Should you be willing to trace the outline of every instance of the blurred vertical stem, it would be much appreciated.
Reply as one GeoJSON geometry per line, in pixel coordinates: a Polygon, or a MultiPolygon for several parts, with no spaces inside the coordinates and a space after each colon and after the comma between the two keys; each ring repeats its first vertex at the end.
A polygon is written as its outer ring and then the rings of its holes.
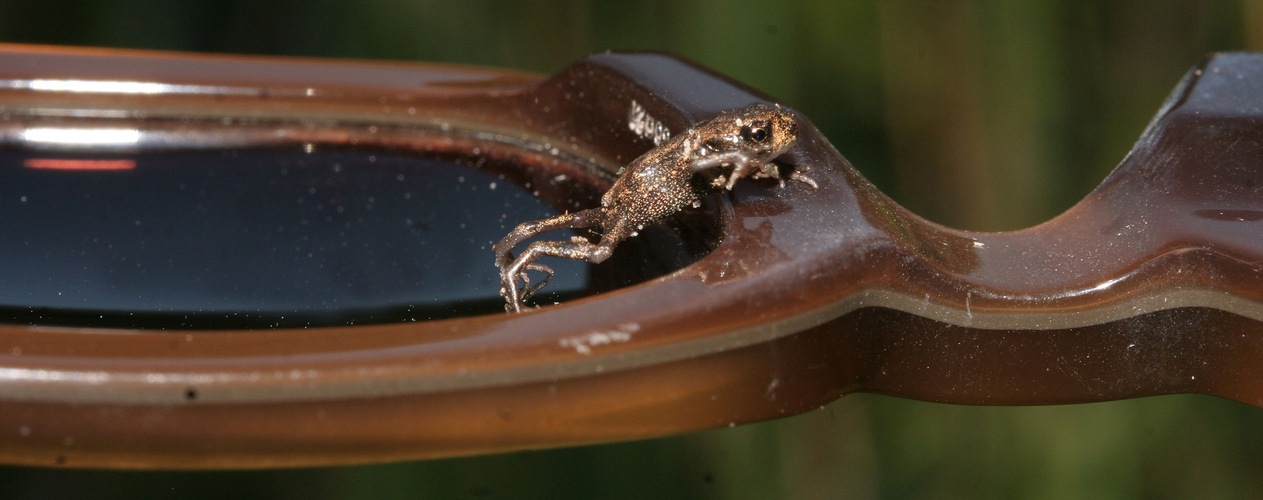
{"type": "Polygon", "coordinates": [[[1019,2],[900,2],[879,3],[883,73],[887,118],[900,201],[919,214],[952,227],[979,230],[1002,230],[1027,226],[1045,216],[1055,163],[1046,152],[1051,150],[1044,128],[1059,99],[1053,77],[1058,59],[1051,39],[1054,29],[1048,19],[1056,14],[1047,1],[1019,2]]]}
{"type": "Polygon", "coordinates": [[[1242,0],[1243,20],[1245,31],[1245,49],[1252,51],[1263,51],[1263,0],[1242,0]]]}

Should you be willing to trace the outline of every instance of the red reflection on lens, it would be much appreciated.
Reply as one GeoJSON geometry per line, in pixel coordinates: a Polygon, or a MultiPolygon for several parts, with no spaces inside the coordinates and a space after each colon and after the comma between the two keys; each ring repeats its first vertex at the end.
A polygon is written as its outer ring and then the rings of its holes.
{"type": "Polygon", "coordinates": [[[61,159],[33,158],[24,160],[25,168],[55,170],[97,171],[108,170],[130,170],[136,168],[135,160],[101,160],[79,159],[61,159]]]}

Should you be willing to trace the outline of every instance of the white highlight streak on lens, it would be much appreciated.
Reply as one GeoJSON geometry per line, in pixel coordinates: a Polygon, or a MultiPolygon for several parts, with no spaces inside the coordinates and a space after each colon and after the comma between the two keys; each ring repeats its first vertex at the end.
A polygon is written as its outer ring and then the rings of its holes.
{"type": "Polygon", "coordinates": [[[169,92],[171,85],[158,83],[126,81],[61,80],[60,80],[37,79],[29,81],[28,88],[33,90],[48,91],[111,93],[132,94],[157,94],[169,92]]]}
{"type": "Polygon", "coordinates": [[[22,131],[22,140],[32,143],[92,146],[113,146],[134,145],[139,144],[141,133],[138,129],[103,129],[43,127],[39,128],[30,128],[22,131]]]}

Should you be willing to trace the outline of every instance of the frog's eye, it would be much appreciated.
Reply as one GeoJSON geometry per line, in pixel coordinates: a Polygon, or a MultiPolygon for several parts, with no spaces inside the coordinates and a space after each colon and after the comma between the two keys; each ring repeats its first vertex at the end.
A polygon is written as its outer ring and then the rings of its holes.
{"type": "Polygon", "coordinates": [[[754,124],[743,127],[742,131],[742,135],[747,141],[755,143],[761,143],[767,140],[769,136],[767,128],[760,124],[754,124]]]}

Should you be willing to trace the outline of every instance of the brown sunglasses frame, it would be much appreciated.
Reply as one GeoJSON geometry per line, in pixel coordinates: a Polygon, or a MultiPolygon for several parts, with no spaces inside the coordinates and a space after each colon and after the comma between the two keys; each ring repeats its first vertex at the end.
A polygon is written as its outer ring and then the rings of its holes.
{"type": "MultiPolygon", "coordinates": [[[[961,404],[1059,404],[1177,393],[1208,393],[1263,407],[1263,150],[1258,102],[1248,85],[1263,78],[1263,56],[1230,54],[1211,57],[1188,74],[1123,163],[1092,194],[1064,214],[1034,228],[1004,233],[973,233],[938,226],[904,210],[862,178],[804,117],[791,161],[809,165],[820,189],[782,189],[750,180],[715,198],[724,237],[718,248],[695,264],[647,283],[527,312],[406,323],[305,329],[154,331],[0,324],[0,463],[125,468],[216,468],[281,467],[427,458],[637,439],[800,414],[856,390],[961,404]]],[[[0,140],[11,142],[31,123],[129,124],[169,139],[150,147],[225,147],[308,142],[506,155],[549,174],[561,170],[600,183],[653,144],[627,130],[633,101],[674,133],[718,112],[772,99],[691,62],[660,54],[596,54],[549,78],[502,70],[425,64],[373,63],[2,45],[0,51],[0,140]],[[138,92],[49,91],[34,81],[145,83],[138,92]]]]}

